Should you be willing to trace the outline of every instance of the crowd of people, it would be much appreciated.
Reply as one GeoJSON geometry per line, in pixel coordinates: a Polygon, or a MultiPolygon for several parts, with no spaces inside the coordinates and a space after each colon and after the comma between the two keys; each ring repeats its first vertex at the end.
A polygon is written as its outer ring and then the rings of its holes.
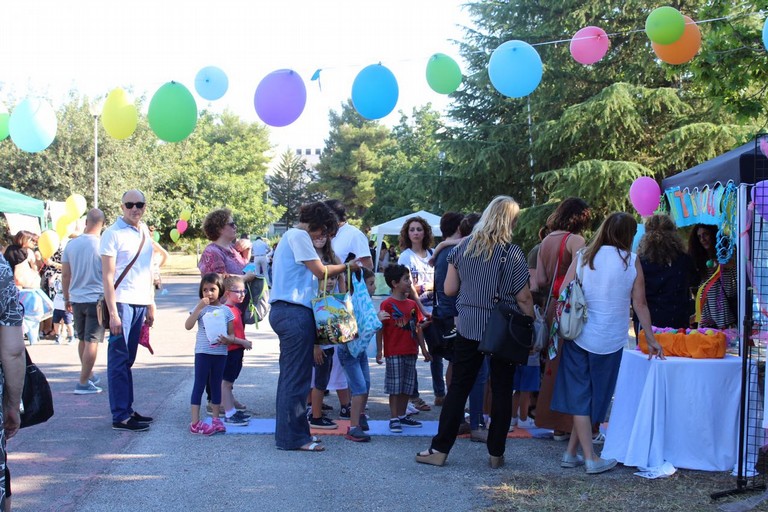
{"type": "MultiPolygon", "coordinates": [[[[635,329],[643,328],[651,356],[665,357],[650,326],[685,327],[696,325],[726,328],[736,323],[736,282],[734,261],[722,262],[717,249],[717,226],[694,225],[686,248],[671,218],[661,214],[648,218],[636,254],[631,249],[638,225],[632,215],[615,212],[604,219],[586,242],[596,221],[587,203],[578,197],[562,200],[539,232],[540,243],[526,255],[514,239],[520,208],[513,198],[499,195],[480,214],[449,212],[440,218],[441,242],[436,245],[431,225],[418,215],[405,220],[398,239],[400,253],[383,243],[378,264],[390,293],[377,311],[381,329],[354,345],[319,345],[311,301],[321,294],[347,291],[355,274],[372,296],[377,287],[368,237],[347,221],[344,205],[336,200],[306,204],[300,208],[297,224],[286,231],[274,247],[260,238],[240,237],[230,209],[210,211],[201,226],[210,242],[200,256],[199,302],[192,306],[184,328],[197,331],[189,432],[208,435],[249,424],[248,408],[236,398],[235,384],[243,368],[244,352],[252,348],[243,328],[254,320],[252,284],[261,278],[269,289],[269,323],[280,341],[279,374],[276,393],[276,447],[283,450],[324,451],[324,445],[309,429],[336,429],[340,426],[325,414],[324,394],[330,389],[339,395],[341,419],[350,419],[345,438],[357,442],[370,441],[367,406],[371,385],[367,347],[375,345],[376,363],[385,365],[384,391],[389,397],[389,430],[394,433],[423,426],[414,415],[440,406],[439,429],[427,449],[416,454],[416,462],[443,466],[458,435],[465,433],[474,441],[486,444],[491,468],[503,466],[507,433],[513,429],[538,427],[552,430],[555,441],[568,441],[560,462],[565,469],[584,466],[589,475],[612,469],[617,461],[601,459],[592,447],[605,439],[598,426],[607,418],[632,310],[635,329]],[[533,317],[535,304],[545,309],[547,327],[553,332],[559,294],[578,273],[582,282],[590,317],[580,335],[570,342],[551,336],[545,351],[531,353],[527,364],[517,365],[477,351],[492,311],[497,301],[512,305],[519,313],[533,317]],[[419,393],[418,355],[429,363],[434,400],[431,406],[419,393]],[[204,421],[203,392],[208,396],[205,410],[213,419],[204,421]]],[[[168,257],[142,220],[148,204],[142,192],[130,189],[121,198],[122,215],[103,231],[106,218],[98,208],[88,212],[83,232],[45,262],[35,249],[37,235],[21,230],[0,256],[0,360],[6,376],[4,407],[5,438],[15,433],[20,385],[13,380],[23,359],[23,336],[31,345],[50,329],[60,329],[57,341],[78,342],[81,370],[74,394],[100,394],[100,377],[92,373],[99,346],[109,331],[107,373],[113,430],[146,431],[154,419],[135,411],[132,367],[138,346],[155,320],[154,290],[159,287],[157,265],[168,257]],[[98,321],[101,306],[109,319],[98,321]],[[50,316],[55,325],[40,326],[50,316]]],[[[5,494],[10,496],[10,480],[6,470],[5,494]]]]}

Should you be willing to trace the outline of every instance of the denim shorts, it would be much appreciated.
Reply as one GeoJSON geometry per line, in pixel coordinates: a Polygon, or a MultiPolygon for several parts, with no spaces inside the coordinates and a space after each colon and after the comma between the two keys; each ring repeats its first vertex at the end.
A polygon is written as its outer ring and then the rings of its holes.
{"type": "Polygon", "coordinates": [[[353,357],[350,353],[346,345],[338,345],[336,350],[339,360],[347,377],[348,387],[352,396],[358,396],[368,394],[370,387],[370,377],[368,357],[365,351],[361,352],[357,357],[353,357]]]}
{"type": "Polygon", "coordinates": [[[325,356],[323,363],[319,365],[315,363],[313,369],[313,388],[324,391],[327,390],[331,372],[333,359],[333,348],[323,350],[325,356]]]}
{"type": "Polygon", "coordinates": [[[534,392],[539,391],[540,387],[541,376],[540,367],[536,366],[521,365],[516,367],[515,371],[513,387],[514,391],[527,392],[534,392]]]}

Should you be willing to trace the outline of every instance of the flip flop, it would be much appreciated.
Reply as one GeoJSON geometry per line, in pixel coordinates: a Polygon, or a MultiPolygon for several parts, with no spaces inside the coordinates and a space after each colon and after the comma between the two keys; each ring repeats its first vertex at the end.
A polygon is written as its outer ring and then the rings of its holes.
{"type": "Polygon", "coordinates": [[[320,452],[325,451],[325,448],[317,442],[312,442],[310,443],[302,446],[297,450],[299,451],[312,452],[320,452]]]}
{"type": "Polygon", "coordinates": [[[314,435],[312,436],[311,437],[311,442],[316,443],[320,443],[323,441],[318,436],[314,435]]]}

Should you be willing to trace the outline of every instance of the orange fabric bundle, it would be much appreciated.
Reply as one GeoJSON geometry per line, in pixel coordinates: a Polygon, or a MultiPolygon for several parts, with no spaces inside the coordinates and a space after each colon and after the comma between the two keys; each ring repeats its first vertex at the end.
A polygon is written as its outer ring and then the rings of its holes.
{"type": "MultiPolygon", "coordinates": [[[[726,352],[727,340],[724,333],[717,331],[713,331],[712,334],[706,334],[699,332],[693,332],[689,334],[681,333],[659,333],[655,334],[655,338],[662,347],[665,355],[672,356],[687,357],[700,359],[707,358],[723,358],[726,352]]],[[[641,330],[638,337],[638,345],[643,353],[648,354],[648,347],[644,331],[641,330]]]]}

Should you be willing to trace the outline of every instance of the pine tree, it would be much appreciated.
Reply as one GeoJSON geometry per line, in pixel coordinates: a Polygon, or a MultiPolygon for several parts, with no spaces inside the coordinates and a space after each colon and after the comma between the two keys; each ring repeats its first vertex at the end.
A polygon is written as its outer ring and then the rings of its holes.
{"type": "Polygon", "coordinates": [[[276,204],[285,208],[285,212],[280,220],[290,226],[298,220],[298,213],[301,205],[317,199],[316,195],[311,193],[308,186],[313,181],[313,172],[302,157],[288,148],[280,157],[280,161],[272,175],[266,178],[270,189],[270,196],[276,204]]]}

